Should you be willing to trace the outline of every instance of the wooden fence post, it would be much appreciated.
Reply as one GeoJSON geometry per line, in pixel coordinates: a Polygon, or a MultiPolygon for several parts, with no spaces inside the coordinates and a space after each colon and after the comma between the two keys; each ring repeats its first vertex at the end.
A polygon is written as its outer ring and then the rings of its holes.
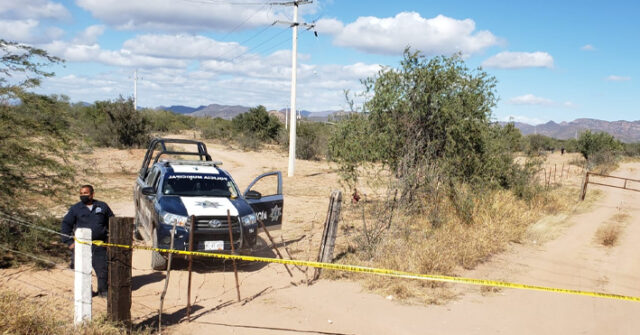
{"type": "MultiPolygon", "coordinates": [[[[190,316],[191,312],[191,295],[192,275],[192,271],[193,255],[189,253],[188,262],[188,285],[187,308],[187,321],[190,322],[191,318],[190,316]]],[[[196,226],[196,218],[193,214],[190,218],[189,233],[189,252],[192,252],[193,250],[194,231],[196,226]]]]}
{"type": "Polygon", "coordinates": [[[585,181],[584,182],[581,196],[580,200],[582,201],[585,199],[587,190],[587,186],[589,182],[589,172],[587,172],[585,177],[585,181]]]}
{"type": "MultiPolygon", "coordinates": [[[[342,194],[340,190],[334,190],[331,195],[327,216],[325,223],[319,252],[317,260],[319,262],[331,262],[333,258],[333,253],[334,249],[338,223],[339,221],[341,208],[342,194]]],[[[314,272],[313,280],[317,280],[320,275],[321,269],[316,268],[314,272]]]]}
{"type": "MultiPolygon", "coordinates": [[[[109,320],[124,323],[127,328],[131,329],[131,305],[132,253],[132,249],[124,248],[110,247],[108,250],[108,279],[109,285],[107,303],[107,313],[109,320]]],[[[111,217],[109,221],[109,243],[125,245],[132,245],[133,223],[133,218],[127,217],[111,217]]]]}
{"type": "MultiPolygon", "coordinates": [[[[235,250],[232,229],[231,224],[232,226],[230,215],[230,210],[227,210],[227,221],[229,236],[231,247],[232,254],[235,255],[235,250]]],[[[239,281],[236,263],[235,257],[232,261],[233,266],[236,285],[237,299],[238,302],[242,301],[241,300],[240,292],[239,287],[239,281]]],[[[240,222],[239,221],[240,229],[242,227],[242,223],[240,222]]]]}
{"type": "Polygon", "coordinates": [[[91,322],[92,300],[91,282],[92,256],[92,247],[91,243],[92,239],[91,228],[77,228],[75,232],[75,236],[78,241],[88,243],[88,244],[74,242],[74,304],[75,308],[74,319],[74,325],[79,326],[86,322],[91,322]]]}

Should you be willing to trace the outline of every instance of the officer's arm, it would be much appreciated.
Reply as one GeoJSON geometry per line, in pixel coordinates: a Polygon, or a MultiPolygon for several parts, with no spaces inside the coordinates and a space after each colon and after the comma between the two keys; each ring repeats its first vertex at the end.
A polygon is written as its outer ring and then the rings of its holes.
{"type": "Polygon", "coordinates": [[[115,215],[114,214],[108,205],[105,204],[107,217],[111,217],[115,215]]]}
{"type": "Polygon", "coordinates": [[[73,209],[70,209],[64,217],[62,221],[61,228],[61,233],[64,234],[61,239],[63,243],[69,245],[73,244],[74,240],[71,236],[73,235],[73,230],[76,223],[76,217],[73,209]]]}

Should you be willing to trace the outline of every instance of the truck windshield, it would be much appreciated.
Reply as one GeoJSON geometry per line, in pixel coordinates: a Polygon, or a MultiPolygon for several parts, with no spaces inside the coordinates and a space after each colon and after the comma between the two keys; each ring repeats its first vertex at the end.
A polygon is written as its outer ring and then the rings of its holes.
{"type": "Polygon", "coordinates": [[[234,198],[238,196],[238,192],[236,187],[232,180],[224,176],[209,174],[190,174],[172,173],[165,176],[162,189],[162,193],[165,195],[192,196],[203,196],[230,197],[234,198]]]}

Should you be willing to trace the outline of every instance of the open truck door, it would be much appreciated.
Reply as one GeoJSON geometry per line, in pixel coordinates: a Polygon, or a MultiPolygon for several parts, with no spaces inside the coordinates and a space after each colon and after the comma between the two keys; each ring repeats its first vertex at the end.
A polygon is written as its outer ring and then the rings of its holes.
{"type": "Polygon", "coordinates": [[[283,206],[284,200],[282,190],[282,176],[281,172],[277,171],[263,174],[259,176],[250,183],[243,195],[248,204],[251,206],[257,217],[264,225],[272,230],[281,228],[282,220],[283,206]]]}

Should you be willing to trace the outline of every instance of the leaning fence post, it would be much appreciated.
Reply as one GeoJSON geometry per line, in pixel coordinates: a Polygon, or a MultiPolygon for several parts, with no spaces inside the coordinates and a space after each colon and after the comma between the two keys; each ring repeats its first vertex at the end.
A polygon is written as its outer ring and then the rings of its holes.
{"type": "Polygon", "coordinates": [[[580,200],[582,201],[585,199],[587,190],[587,186],[589,182],[589,172],[586,173],[586,174],[584,183],[580,200]]]}
{"type": "Polygon", "coordinates": [[[74,319],[74,325],[78,326],[86,322],[91,321],[92,301],[91,282],[91,261],[92,253],[91,246],[92,236],[90,228],[77,228],[75,232],[76,242],[74,242],[74,304],[75,308],[74,319]]]}
{"type": "MultiPolygon", "coordinates": [[[[330,202],[323,232],[318,258],[318,262],[330,262],[332,261],[338,224],[340,215],[342,196],[341,191],[335,189],[331,195],[330,202]]],[[[313,280],[317,280],[319,278],[321,269],[316,268],[314,272],[313,280]]]]}

